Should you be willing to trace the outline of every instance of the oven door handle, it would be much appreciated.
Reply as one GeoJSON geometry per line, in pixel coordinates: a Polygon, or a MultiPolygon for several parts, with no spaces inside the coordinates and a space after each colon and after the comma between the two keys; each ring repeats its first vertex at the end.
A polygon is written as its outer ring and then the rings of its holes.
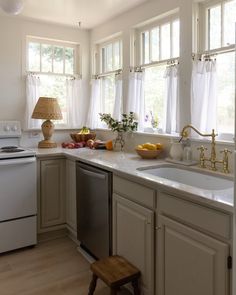
{"type": "Polygon", "coordinates": [[[4,160],[0,160],[0,166],[4,166],[17,165],[28,164],[32,163],[36,161],[36,158],[34,157],[30,157],[26,158],[17,158],[4,160]]]}

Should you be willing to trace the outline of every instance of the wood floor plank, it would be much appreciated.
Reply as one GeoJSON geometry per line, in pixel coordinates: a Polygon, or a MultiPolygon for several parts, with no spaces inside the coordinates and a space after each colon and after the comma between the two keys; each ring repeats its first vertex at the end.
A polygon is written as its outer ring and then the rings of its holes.
{"type": "MultiPolygon", "coordinates": [[[[85,259],[77,250],[77,245],[67,237],[63,237],[53,240],[45,241],[40,243],[35,247],[16,251],[9,253],[0,255],[0,294],[3,295],[82,295],[87,295],[88,291],[88,287],[91,279],[90,265],[85,259]]],[[[109,289],[99,280],[96,290],[95,295],[109,295],[109,289]]],[[[122,291],[121,294],[127,294],[126,291],[122,291]]]]}

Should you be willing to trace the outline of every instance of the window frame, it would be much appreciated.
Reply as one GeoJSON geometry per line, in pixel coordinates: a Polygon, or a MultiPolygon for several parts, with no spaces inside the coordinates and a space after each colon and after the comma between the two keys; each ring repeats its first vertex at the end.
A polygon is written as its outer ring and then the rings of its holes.
{"type": "MultiPolygon", "coordinates": [[[[200,50],[199,55],[208,55],[210,56],[216,54],[214,55],[224,54],[232,52],[235,52],[235,49],[236,43],[225,46],[224,43],[224,12],[224,7],[225,3],[230,2],[232,1],[228,0],[209,0],[207,1],[199,4],[200,6],[199,13],[199,18],[200,22],[198,39],[199,48],[200,50]],[[212,49],[210,49],[210,32],[209,13],[209,9],[213,8],[219,6],[221,6],[221,47],[212,49]]],[[[230,141],[230,142],[234,140],[234,134],[236,131],[236,129],[234,133],[229,133],[222,132],[218,134],[218,140],[221,141],[230,141]]],[[[236,125],[236,121],[235,119],[235,123],[236,125]]],[[[236,68],[236,63],[235,66],[236,68]]],[[[235,107],[236,109],[236,104],[235,107]]]]}
{"type": "Polygon", "coordinates": [[[221,13],[221,47],[212,49],[210,49],[210,34],[209,29],[210,31],[209,20],[209,12],[208,14],[209,9],[219,6],[221,6],[221,12],[223,11],[224,12],[224,7],[225,3],[230,2],[232,2],[229,0],[210,0],[200,4],[200,24],[201,22],[200,29],[200,34],[199,43],[200,51],[203,53],[217,53],[221,51],[232,50],[232,52],[235,48],[236,44],[224,45],[224,14],[225,13],[221,13]]]}
{"type": "Polygon", "coordinates": [[[161,63],[166,63],[169,61],[174,60],[178,60],[180,56],[176,57],[173,56],[173,24],[176,20],[180,22],[180,17],[179,12],[177,12],[159,19],[158,20],[148,24],[140,27],[136,29],[136,40],[138,40],[137,45],[137,47],[135,43],[136,65],[136,66],[144,68],[148,66],[153,66],[157,65],[161,63]],[[144,60],[145,59],[144,54],[144,42],[142,42],[143,33],[147,32],[148,30],[150,37],[151,35],[151,31],[158,27],[159,29],[159,59],[156,61],[152,61],[151,44],[151,38],[149,37],[149,63],[145,63],[144,60]],[[166,59],[161,59],[161,29],[160,29],[163,25],[167,24],[170,23],[170,58],[166,59]]]}
{"type": "Polygon", "coordinates": [[[51,75],[60,76],[73,77],[78,75],[81,76],[80,67],[81,62],[80,61],[80,44],[78,43],[66,41],[62,41],[45,38],[30,36],[26,36],[26,72],[28,73],[32,73],[43,75],[51,75]],[[65,51],[63,50],[63,73],[54,73],[53,70],[53,56],[52,59],[52,71],[46,72],[42,71],[42,45],[50,45],[54,46],[63,47],[63,49],[67,48],[72,48],[74,51],[74,61],[73,74],[69,74],[65,72],[65,51]],[[28,51],[29,47],[29,43],[36,43],[40,44],[40,71],[30,71],[29,68],[29,53],[28,51]]]}
{"type": "Polygon", "coordinates": [[[122,40],[121,36],[107,40],[106,42],[105,42],[98,44],[99,60],[99,64],[98,62],[99,67],[98,72],[98,76],[104,75],[108,75],[122,70],[123,64],[123,54],[122,40]],[[105,71],[105,62],[103,56],[103,51],[108,45],[112,45],[112,70],[110,71],[105,71]],[[119,58],[120,66],[118,69],[114,69],[114,48],[114,44],[116,43],[119,42],[119,58]]]}

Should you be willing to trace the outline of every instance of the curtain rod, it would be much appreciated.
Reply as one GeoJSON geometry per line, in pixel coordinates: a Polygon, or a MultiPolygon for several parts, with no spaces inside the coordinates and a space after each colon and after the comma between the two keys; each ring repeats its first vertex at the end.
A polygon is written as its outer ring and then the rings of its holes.
{"type": "Polygon", "coordinates": [[[165,60],[152,62],[148,64],[143,64],[138,67],[134,67],[133,70],[136,70],[134,69],[139,68],[140,70],[151,67],[161,65],[175,65],[179,64],[179,58],[174,58],[170,59],[167,59],[165,60]]]}
{"type": "Polygon", "coordinates": [[[120,69],[118,70],[112,71],[101,74],[92,75],[92,79],[99,79],[103,77],[106,77],[113,74],[116,75],[118,75],[122,73],[122,69],[120,69]]]}
{"type": "Polygon", "coordinates": [[[230,45],[232,46],[223,47],[219,49],[215,49],[208,51],[203,52],[198,54],[194,54],[192,55],[193,59],[198,58],[196,59],[206,58],[210,58],[218,55],[221,54],[233,52],[235,51],[235,45],[230,45]]]}

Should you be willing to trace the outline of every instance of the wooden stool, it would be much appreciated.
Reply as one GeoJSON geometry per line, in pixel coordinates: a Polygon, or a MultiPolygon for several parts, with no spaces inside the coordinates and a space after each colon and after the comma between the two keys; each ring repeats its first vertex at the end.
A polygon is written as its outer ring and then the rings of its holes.
{"type": "Polygon", "coordinates": [[[106,284],[110,287],[111,291],[111,295],[115,295],[118,289],[127,283],[131,282],[134,290],[134,295],[140,295],[140,292],[138,284],[138,280],[140,276],[140,271],[126,260],[122,257],[118,256],[111,256],[104,259],[94,262],[90,267],[93,274],[91,283],[90,283],[88,295],[93,295],[96,287],[97,279],[99,278],[106,284]]]}

